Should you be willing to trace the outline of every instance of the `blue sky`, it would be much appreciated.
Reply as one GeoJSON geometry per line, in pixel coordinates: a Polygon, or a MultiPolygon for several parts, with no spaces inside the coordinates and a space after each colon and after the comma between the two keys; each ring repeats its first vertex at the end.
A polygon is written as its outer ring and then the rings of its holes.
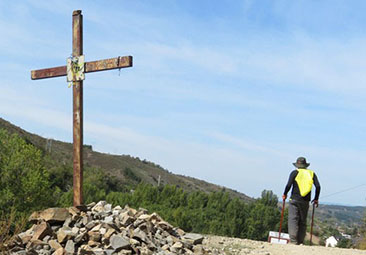
{"type": "Polygon", "coordinates": [[[335,195],[330,195],[365,183],[366,97],[366,30],[366,1],[234,1],[191,0],[183,1],[1,1],[0,3],[0,68],[0,117],[31,132],[50,138],[72,142],[72,94],[65,77],[35,81],[30,80],[30,70],[63,65],[71,53],[71,27],[73,10],[81,9],[84,17],[84,53],[87,61],[129,55],[134,56],[134,68],[87,74],[84,84],[84,143],[92,145],[94,150],[115,154],[127,154],[154,162],[174,173],[191,176],[234,189],[257,198],[263,189],[272,190],[280,197],[297,156],[306,156],[322,185],[320,202],[365,205],[366,185],[335,195]]]}

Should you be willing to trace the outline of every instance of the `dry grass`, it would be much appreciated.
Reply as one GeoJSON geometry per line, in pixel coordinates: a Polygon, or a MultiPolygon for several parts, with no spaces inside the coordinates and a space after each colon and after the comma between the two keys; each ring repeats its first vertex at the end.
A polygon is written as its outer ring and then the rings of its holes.
{"type": "Polygon", "coordinates": [[[356,248],[362,250],[366,250],[366,238],[364,237],[356,244],[356,248]]]}
{"type": "Polygon", "coordinates": [[[10,241],[13,236],[18,234],[23,230],[25,226],[27,221],[27,217],[23,216],[17,216],[17,212],[13,209],[9,215],[5,215],[4,213],[0,212],[0,254],[6,254],[6,244],[10,241]]]}

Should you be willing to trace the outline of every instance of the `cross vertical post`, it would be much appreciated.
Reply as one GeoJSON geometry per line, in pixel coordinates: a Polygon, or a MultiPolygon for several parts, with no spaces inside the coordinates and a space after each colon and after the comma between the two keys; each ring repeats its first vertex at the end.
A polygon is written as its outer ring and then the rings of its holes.
{"type": "MultiPolygon", "coordinates": [[[[83,138],[83,81],[82,80],[78,81],[73,81],[73,191],[73,206],[81,205],[83,202],[82,186],[83,182],[83,138]]],[[[77,57],[83,54],[83,21],[82,17],[81,10],[77,10],[73,12],[73,32],[72,30],[73,37],[72,42],[73,46],[72,55],[73,57],[77,57]]]]}

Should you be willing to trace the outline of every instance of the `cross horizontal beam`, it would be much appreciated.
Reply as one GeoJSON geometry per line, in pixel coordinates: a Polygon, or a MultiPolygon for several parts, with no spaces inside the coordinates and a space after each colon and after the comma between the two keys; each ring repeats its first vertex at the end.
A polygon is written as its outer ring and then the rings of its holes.
{"type": "MultiPolygon", "coordinates": [[[[107,59],[88,62],[85,63],[85,73],[89,73],[93,72],[109,70],[123,68],[132,67],[133,63],[133,59],[132,56],[126,56],[122,57],[119,57],[107,59]]],[[[58,77],[67,75],[67,66],[59,66],[57,67],[50,68],[35,70],[31,70],[31,79],[34,80],[58,77]]]]}

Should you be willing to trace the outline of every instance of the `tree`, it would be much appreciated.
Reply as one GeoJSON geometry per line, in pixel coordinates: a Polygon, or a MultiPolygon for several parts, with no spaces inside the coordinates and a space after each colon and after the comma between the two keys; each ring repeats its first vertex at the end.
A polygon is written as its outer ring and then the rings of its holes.
{"type": "Polygon", "coordinates": [[[337,244],[337,247],[342,248],[351,248],[353,244],[352,245],[352,240],[350,239],[342,238],[342,240],[341,238],[337,244]]]}
{"type": "Polygon", "coordinates": [[[246,223],[248,229],[247,234],[247,238],[258,240],[266,240],[268,237],[268,232],[275,229],[277,225],[280,220],[280,213],[277,207],[278,199],[276,195],[271,191],[264,190],[262,193],[262,197],[252,204],[250,206],[250,211],[249,216],[246,223]]]}
{"type": "Polygon", "coordinates": [[[47,206],[52,205],[52,195],[49,190],[50,186],[48,173],[44,170],[41,151],[36,148],[31,144],[25,143],[27,142],[16,134],[10,135],[6,130],[0,130],[0,206],[6,213],[10,212],[11,208],[15,208],[19,212],[28,212],[32,210],[36,210],[47,206]]]}
{"type": "Polygon", "coordinates": [[[23,227],[30,212],[41,209],[53,205],[52,194],[50,188],[49,177],[43,166],[41,151],[36,148],[15,134],[11,135],[6,130],[0,130],[0,221],[0,244],[9,236],[13,235],[23,227]],[[4,222],[7,227],[4,232],[4,222]]]}
{"type": "Polygon", "coordinates": [[[278,202],[278,198],[277,195],[274,194],[273,191],[269,190],[263,190],[261,195],[261,199],[260,197],[259,202],[265,205],[273,207],[277,207],[278,202]]]}

